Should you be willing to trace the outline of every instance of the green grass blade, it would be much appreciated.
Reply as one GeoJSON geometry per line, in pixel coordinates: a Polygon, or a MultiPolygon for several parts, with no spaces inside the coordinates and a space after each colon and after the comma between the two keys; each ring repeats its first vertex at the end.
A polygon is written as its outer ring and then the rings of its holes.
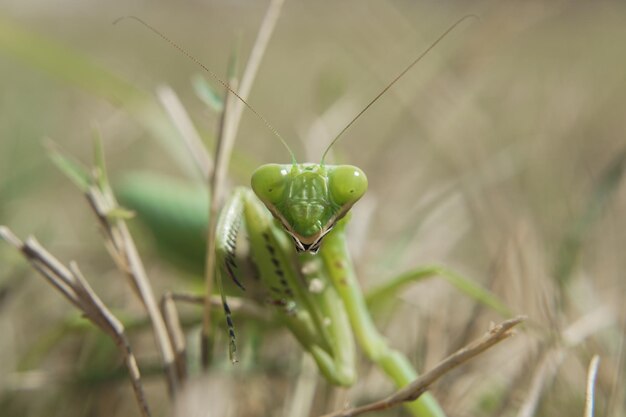
{"type": "Polygon", "coordinates": [[[224,104],[222,98],[219,93],[215,90],[205,78],[200,75],[197,75],[192,78],[192,85],[197,97],[210,108],[217,113],[220,113],[223,109],[224,104]]]}
{"type": "Polygon", "coordinates": [[[53,144],[49,144],[49,149],[48,153],[51,160],[61,172],[67,176],[81,191],[86,192],[93,183],[93,180],[88,168],[73,158],[68,155],[66,155],[53,144]]]}
{"type": "Polygon", "coordinates": [[[193,176],[199,175],[189,164],[189,157],[177,130],[171,123],[165,112],[152,94],[137,87],[93,62],[88,57],[49,39],[29,31],[5,19],[0,16],[0,54],[5,54],[31,67],[39,69],[56,78],[69,83],[97,97],[105,100],[117,107],[123,108],[161,143],[180,165],[185,172],[193,176]]]}
{"type": "Polygon", "coordinates": [[[95,64],[82,55],[53,41],[28,31],[4,19],[0,19],[0,51],[10,55],[33,67],[38,68],[56,77],[74,84],[82,89],[116,104],[127,103],[134,100],[139,101],[149,99],[146,94],[137,88],[95,64]]]}
{"type": "Polygon", "coordinates": [[[408,271],[392,279],[369,292],[366,297],[368,305],[371,309],[375,309],[386,302],[391,300],[399,291],[414,283],[430,277],[438,277],[442,278],[458,290],[483,305],[490,308],[505,317],[512,317],[513,313],[496,295],[469,279],[444,267],[436,266],[427,266],[408,271]]]}
{"type": "Polygon", "coordinates": [[[98,184],[98,188],[101,190],[105,190],[109,188],[109,183],[107,174],[103,144],[102,138],[100,132],[97,128],[94,128],[93,148],[94,156],[93,155],[94,162],[94,166],[96,170],[96,180],[98,184]]]}

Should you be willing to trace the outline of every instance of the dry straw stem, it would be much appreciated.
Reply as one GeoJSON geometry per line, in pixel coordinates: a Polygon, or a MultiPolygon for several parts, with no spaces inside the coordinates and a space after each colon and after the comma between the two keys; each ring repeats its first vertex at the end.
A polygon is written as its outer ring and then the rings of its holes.
{"type": "MultiPolygon", "coordinates": [[[[224,109],[221,115],[218,129],[215,168],[209,180],[209,190],[213,191],[208,214],[209,218],[207,242],[205,260],[205,275],[206,287],[203,316],[203,329],[201,339],[201,346],[202,364],[205,369],[208,367],[209,361],[211,318],[211,305],[210,300],[212,296],[213,284],[215,278],[216,260],[215,244],[218,213],[223,191],[225,187],[225,179],[228,163],[230,156],[226,154],[225,142],[226,135],[227,121],[233,107],[231,96],[227,89],[224,101],[224,109]]],[[[229,79],[229,86],[236,86],[236,79],[229,79]]],[[[235,362],[234,352],[231,352],[231,360],[235,362]]],[[[218,290],[222,291],[221,286],[218,290]]]]}
{"type": "Polygon", "coordinates": [[[585,406],[584,417],[593,417],[594,404],[595,388],[595,383],[598,371],[600,359],[598,355],[594,355],[590,363],[588,371],[585,400],[585,406]]]}
{"type": "Polygon", "coordinates": [[[157,90],[157,94],[160,101],[170,118],[172,122],[179,131],[185,145],[204,179],[208,179],[213,169],[213,163],[202,139],[193,124],[183,105],[174,91],[168,85],[162,85],[157,90]]]}
{"type": "Polygon", "coordinates": [[[161,357],[166,375],[169,394],[173,396],[177,390],[178,382],[174,352],[164,320],[161,314],[143,264],[133,239],[124,221],[120,218],[112,219],[109,214],[119,207],[108,184],[98,188],[92,185],[86,192],[87,199],[98,219],[105,237],[105,244],[110,254],[120,270],[128,276],[132,287],[144,305],[152,324],[158,350],[161,357]]]}
{"type": "Polygon", "coordinates": [[[96,326],[111,337],[120,350],[124,358],[130,377],[135,396],[142,416],[147,417],[151,415],[145,396],[137,363],[127,338],[122,324],[108,309],[92,289],[80,271],[76,262],[70,262],[69,268],[64,265],[44,248],[32,237],[27,238],[25,242],[20,241],[9,228],[0,225],[0,237],[21,252],[28,262],[58,290],[62,293],[65,298],[76,307],[96,326]]]}
{"type": "MultiPolygon", "coordinates": [[[[160,305],[161,313],[164,319],[170,340],[175,352],[175,358],[178,375],[179,380],[184,381],[187,377],[187,354],[186,341],[179,317],[178,310],[176,306],[176,302],[180,302],[197,305],[203,307],[205,304],[205,296],[186,293],[174,293],[168,290],[162,297],[160,305]]],[[[229,307],[232,313],[245,315],[258,321],[270,322],[271,318],[265,309],[261,308],[253,303],[247,302],[239,298],[235,298],[227,297],[229,307]]],[[[221,296],[211,296],[210,303],[212,309],[223,310],[223,304],[221,296]]]]}
{"type": "Polygon", "coordinates": [[[186,343],[185,336],[180,321],[177,309],[171,292],[167,291],[161,298],[160,308],[168,333],[170,341],[175,353],[175,360],[178,378],[180,381],[184,381],[187,377],[187,366],[186,343]]]}
{"type": "Polygon", "coordinates": [[[293,394],[289,396],[289,400],[285,405],[283,416],[292,417],[307,417],[311,415],[311,409],[314,403],[316,390],[319,379],[320,381],[317,365],[311,356],[306,352],[302,352],[301,357],[299,375],[294,387],[293,394]]]}
{"type": "MultiPolygon", "coordinates": [[[[205,296],[186,293],[174,293],[168,290],[162,297],[160,305],[161,313],[164,319],[170,340],[175,352],[175,358],[179,381],[185,380],[187,376],[186,364],[187,362],[186,347],[186,343],[175,302],[182,302],[201,306],[205,306],[205,296]]],[[[238,298],[233,298],[227,297],[229,307],[232,313],[240,313],[259,321],[270,322],[271,318],[267,311],[254,304],[238,298]]],[[[223,309],[223,303],[220,296],[211,296],[210,301],[211,308],[221,310],[223,309]]]]}
{"type": "MultiPolygon", "coordinates": [[[[185,336],[181,325],[176,306],[176,302],[182,302],[190,304],[195,304],[203,307],[205,304],[205,297],[201,295],[185,293],[174,293],[168,290],[161,299],[161,310],[170,340],[174,349],[176,365],[179,380],[184,381],[187,377],[187,346],[185,340],[185,336]]],[[[265,309],[263,309],[253,303],[247,302],[239,298],[226,298],[231,312],[244,314],[254,319],[269,323],[271,318],[265,309]]],[[[210,299],[211,308],[222,310],[224,306],[221,296],[212,295],[210,299]]]]}
{"type": "Polygon", "coordinates": [[[445,374],[460,365],[512,335],[512,328],[525,320],[525,317],[520,316],[515,318],[505,321],[494,327],[481,337],[448,357],[441,362],[434,368],[427,372],[410,384],[386,398],[363,406],[334,412],[323,416],[324,417],[351,417],[370,412],[383,410],[398,406],[405,402],[409,402],[415,400],[427,391],[428,387],[445,374]]]}
{"type": "MultiPolygon", "coordinates": [[[[218,208],[221,203],[225,180],[231,153],[237,133],[244,106],[244,100],[248,98],[261,61],[281,10],[284,0],[272,0],[264,17],[255,41],[252,51],[241,80],[241,88],[237,94],[240,100],[234,101],[229,106],[228,93],[225,103],[217,141],[217,150],[215,154],[214,170],[209,181],[209,185],[212,196],[210,204],[205,278],[206,284],[205,301],[201,342],[202,361],[204,368],[208,366],[208,351],[211,323],[210,317],[211,311],[210,301],[212,293],[215,270],[215,244],[214,240],[218,208]]],[[[232,91],[232,83],[227,90],[232,91]]]]}
{"type": "MultiPolygon", "coordinates": [[[[241,314],[255,319],[255,320],[269,323],[272,322],[271,314],[264,308],[250,301],[235,297],[226,297],[230,309],[233,314],[241,314]]],[[[199,305],[204,305],[205,300],[204,296],[187,293],[171,293],[171,297],[173,301],[199,305]]],[[[210,303],[213,309],[223,310],[222,297],[213,295],[210,299],[210,303]]]]}

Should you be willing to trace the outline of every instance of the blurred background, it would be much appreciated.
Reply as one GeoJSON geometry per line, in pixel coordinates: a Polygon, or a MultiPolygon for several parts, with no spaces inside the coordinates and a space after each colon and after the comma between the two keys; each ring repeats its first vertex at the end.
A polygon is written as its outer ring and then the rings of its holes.
{"type": "MultiPolygon", "coordinates": [[[[601,356],[597,388],[597,415],[626,415],[624,369],[626,234],[626,186],[622,176],[626,162],[626,6],[619,2],[516,1],[287,1],[261,64],[249,102],[281,132],[300,159],[318,162],[326,143],[405,66],[460,17],[469,13],[481,16],[460,25],[352,127],[333,150],[332,160],[360,166],[368,175],[371,191],[356,207],[350,241],[363,286],[369,289],[414,266],[441,263],[491,289],[513,312],[528,315],[529,322],[519,335],[440,381],[433,390],[451,416],[516,416],[534,402],[537,415],[582,415],[587,367],[593,353],[601,356]]],[[[197,182],[177,134],[156,98],[155,89],[165,84],[174,89],[209,146],[214,143],[218,115],[198,97],[193,81],[202,71],[179,52],[140,25],[129,20],[111,25],[120,16],[135,15],[149,22],[225,79],[229,59],[235,51],[243,68],[266,9],[267,1],[146,1],[1,0],[0,5],[0,222],[22,237],[32,234],[63,261],[77,260],[96,291],[122,318],[139,323],[130,332],[148,388],[148,399],[157,416],[173,415],[175,408],[167,398],[150,329],[140,323],[145,314],[105,251],[96,223],[80,192],[49,162],[43,141],[48,138],[87,164],[91,160],[94,125],[104,140],[109,172],[115,183],[133,171],[151,171],[197,182]]],[[[0,416],[138,416],[126,374],[113,343],[91,327],[4,242],[0,246],[0,416]]],[[[221,350],[214,371],[202,378],[197,371],[181,404],[180,415],[291,415],[297,383],[316,378],[287,332],[275,331],[258,344],[260,361],[232,370],[221,350]]],[[[439,280],[431,279],[400,293],[395,308],[378,310],[379,328],[421,369],[427,369],[502,318],[439,280]]],[[[229,172],[229,185],[247,184],[252,171],[263,162],[288,162],[288,153],[255,116],[245,111],[229,172]]],[[[351,402],[377,399],[392,389],[367,361],[362,361],[359,384],[349,390],[336,390],[319,380],[311,406],[300,415],[316,415],[351,402]]],[[[178,269],[157,252],[150,234],[133,219],[133,229],[157,296],[168,290],[199,290],[201,285],[191,272],[178,269]]],[[[183,311],[191,341],[198,332],[199,310],[187,307],[183,311]]],[[[255,332],[242,326],[242,340],[255,332]]],[[[383,415],[405,415],[401,408],[383,415]]]]}

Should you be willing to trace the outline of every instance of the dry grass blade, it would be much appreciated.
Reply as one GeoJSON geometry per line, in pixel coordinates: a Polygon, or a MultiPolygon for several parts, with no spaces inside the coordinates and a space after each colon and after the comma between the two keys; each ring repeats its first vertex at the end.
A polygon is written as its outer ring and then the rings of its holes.
{"type": "MultiPolygon", "coordinates": [[[[247,99],[252,88],[257,72],[279,16],[284,0],[272,0],[269,5],[261,25],[249,59],[241,79],[239,94],[242,99],[247,99]]],[[[232,143],[237,132],[245,104],[241,101],[237,101],[233,109],[233,113],[231,121],[233,130],[229,133],[232,135],[232,143]]]]}
{"type": "Polygon", "coordinates": [[[209,211],[209,221],[205,277],[206,287],[202,334],[201,339],[202,365],[206,368],[209,360],[208,351],[210,337],[211,309],[210,301],[212,293],[215,270],[215,249],[214,242],[218,208],[221,202],[228,165],[244,106],[250,92],[259,66],[272,33],[284,0],[272,0],[264,17],[249,59],[242,77],[241,88],[237,96],[240,100],[231,102],[229,93],[235,87],[230,79],[217,139],[217,150],[215,156],[214,170],[209,185],[212,196],[209,211]]]}
{"type": "Polygon", "coordinates": [[[454,368],[462,364],[496,344],[509,337],[513,334],[512,328],[524,321],[525,317],[520,316],[503,322],[489,330],[485,335],[446,358],[434,368],[423,375],[407,386],[386,398],[360,407],[339,411],[324,415],[323,417],[351,417],[374,411],[379,411],[398,406],[405,402],[413,401],[427,391],[428,387],[445,374],[454,368]]]}
{"type": "MultiPolygon", "coordinates": [[[[212,295],[213,283],[215,278],[216,262],[215,244],[218,214],[223,192],[225,187],[225,179],[230,156],[227,152],[225,130],[226,132],[227,121],[233,107],[233,103],[228,89],[224,101],[224,109],[221,115],[218,129],[215,168],[209,180],[209,191],[213,192],[208,212],[209,219],[205,263],[205,272],[206,290],[204,303],[203,326],[201,340],[201,346],[202,364],[204,368],[208,367],[210,355],[209,356],[210,340],[211,318],[211,306],[210,299],[212,295]]],[[[237,361],[234,350],[231,350],[230,355],[233,362],[237,361]]],[[[230,79],[229,86],[236,86],[236,80],[230,79]]]]}
{"type": "Polygon", "coordinates": [[[31,262],[34,268],[39,272],[56,288],[73,304],[78,308],[82,310],[82,305],[81,300],[77,297],[72,288],[74,284],[73,278],[69,270],[68,270],[50,254],[32,237],[27,238],[25,243],[23,243],[11,233],[9,229],[5,229],[2,234],[4,238],[5,235],[10,236],[10,242],[24,254],[31,262]]]}
{"type": "Polygon", "coordinates": [[[171,292],[167,291],[162,297],[160,305],[161,312],[166,326],[171,344],[174,349],[176,365],[179,379],[182,380],[186,379],[187,373],[186,340],[181,325],[177,309],[171,292]]]}
{"type": "Polygon", "coordinates": [[[107,308],[88,283],[79,268],[76,262],[70,261],[70,269],[75,278],[75,282],[73,288],[83,302],[83,309],[89,317],[105,331],[116,340],[117,335],[124,333],[124,326],[107,308]]]}
{"type": "Polygon", "coordinates": [[[294,388],[293,394],[285,407],[284,416],[289,417],[306,417],[311,415],[311,409],[314,403],[316,389],[319,378],[319,374],[317,370],[317,366],[311,356],[304,352],[301,357],[301,366],[299,375],[294,388]]]}
{"type": "MultiPolygon", "coordinates": [[[[96,130],[96,137],[94,143],[94,153],[95,167],[90,170],[75,163],[56,146],[51,141],[49,144],[51,156],[59,168],[71,178],[81,178],[77,183],[85,195],[90,206],[97,218],[104,236],[104,242],[106,247],[117,266],[129,279],[131,287],[145,307],[154,330],[157,348],[161,357],[165,371],[170,395],[174,395],[178,384],[173,349],[170,342],[165,324],[160,312],[144,267],[133,240],[124,220],[124,216],[120,216],[122,211],[116,200],[107,178],[105,159],[101,140],[96,130]]],[[[56,271],[59,276],[66,276],[70,273],[61,265],[56,265],[52,261],[48,263],[56,271]]],[[[60,290],[64,290],[61,283],[51,280],[60,290]]],[[[44,275],[48,276],[45,271],[38,268],[44,275]]]]}
{"type": "Polygon", "coordinates": [[[124,358],[130,377],[136,400],[142,416],[147,417],[151,415],[144,393],[140,372],[130,345],[126,337],[124,327],[120,321],[113,315],[96,294],[83,276],[75,262],[71,262],[69,268],[65,267],[60,261],[42,247],[35,238],[30,237],[23,243],[6,226],[0,226],[0,237],[22,253],[28,262],[50,282],[75,306],[83,313],[86,318],[112,338],[124,358]]]}
{"type": "Polygon", "coordinates": [[[565,357],[565,349],[552,349],[545,353],[542,359],[539,363],[532,378],[530,387],[525,400],[517,416],[518,417],[533,417],[538,404],[545,385],[552,380],[558,369],[565,357]]]}
{"type": "Polygon", "coordinates": [[[594,355],[590,363],[588,372],[586,389],[585,402],[585,406],[584,417],[593,417],[594,409],[595,383],[598,371],[600,359],[598,355],[594,355]]]}
{"type": "Polygon", "coordinates": [[[550,384],[554,378],[560,366],[566,357],[569,348],[573,347],[581,343],[588,337],[613,323],[613,318],[610,311],[605,308],[601,308],[583,317],[566,328],[561,334],[562,344],[551,347],[545,352],[542,359],[536,368],[531,381],[530,389],[524,402],[516,417],[532,417],[538,405],[545,386],[550,384]]]}
{"type": "Polygon", "coordinates": [[[86,193],[86,197],[98,219],[104,234],[107,249],[120,270],[128,276],[131,286],[145,307],[153,328],[157,347],[163,363],[170,395],[174,395],[177,389],[178,383],[174,351],[170,341],[165,323],[161,314],[143,264],[133,239],[125,222],[121,219],[112,219],[107,215],[118,206],[112,191],[106,182],[99,187],[91,186],[86,193]]]}
{"type": "MultiPolygon", "coordinates": [[[[235,297],[226,297],[231,312],[235,314],[241,314],[252,317],[256,320],[271,323],[271,316],[267,310],[249,300],[245,300],[235,297]]],[[[205,304],[205,299],[203,296],[189,293],[171,293],[171,297],[173,301],[199,305],[201,306],[205,304]]],[[[220,296],[211,296],[210,301],[211,307],[222,311],[223,307],[222,301],[220,296]]]]}
{"type": "Polygon", "coordinates": [[[202,175],[202,178],[207,179],[209,178],[213,169],[212,161],[206,147],[184,107],[173,89],[168,86],[164,85],[157,89],[158,98],[168,114],[172,122],[179,131],[186,147],[189,153],[192,157],[202,175]]]}

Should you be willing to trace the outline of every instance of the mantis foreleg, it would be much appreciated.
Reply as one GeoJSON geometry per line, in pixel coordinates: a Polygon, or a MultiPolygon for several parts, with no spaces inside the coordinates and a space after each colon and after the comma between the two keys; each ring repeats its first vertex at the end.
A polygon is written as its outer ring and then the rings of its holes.
{"type": "MultiPolygon", "coordinates": [[[[354,345],[349,320],[339,296],[330,283],[322,284],[319,291],[310,291],[307,280],[317,279],[326,280],[324,276],[307,276],[314,272],[304,274],[296,268],[294,248],[283,230],[277,226],[271,215],[249,189],[237,188],[226,203],[220,217],[217,228],[216,247],[221,273],[217,275],[229,275],[241,289],[255,286],[253,280],[240,281],[235,275],[234,252],[239,225],[245,229],[250,241],[250,254],[258,272],[261,283],[263,301],[272,305],[279,310],[279,318],[292,332],[303,347],[311,353],[323,374],[332,382],[339,385],[351,385],[355,380],[354,361],[354,345]]],[[[226,302],[224,302],[228,325],[232,331],[232,322],[226,302]]],[[[234,333],[230,339],[234,344],[234,333]]]]}
{"type": "MultiPolygon", "coordinates": [[[[356,277],[347,248],[344,229],[346,223],[343,219],[326,237],[320,252],[322,256],[332,282],[344,303],[353,329],[357,339],[366,355],[384,371],[394,382],[399,387],[405,386],[417,378],[417,374],[405,356],[389,347],[386,341],[376,328],[370,315],[364,298],[356,277]]],[[[445,414],[432,396],[426,394],[406,406],[417,416],[445,417],[445,414]]]]}

